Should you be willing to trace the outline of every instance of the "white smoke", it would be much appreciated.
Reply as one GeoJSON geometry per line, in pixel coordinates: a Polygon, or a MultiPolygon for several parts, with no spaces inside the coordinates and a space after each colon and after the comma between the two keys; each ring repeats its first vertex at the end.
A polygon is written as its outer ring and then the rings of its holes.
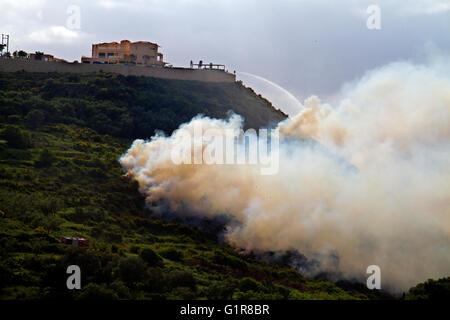
{"type": "MultiPolygon", "coordinates": [[[[299,114],[280,123],[278,127],[281,135],[279,173],[271,176],[262,176],[254,165],[174,165],[169,154],[176,143],[176,132],[170,137],[157,136],[148,141],[136,140],[120,161],[125,170],[137,181],[149,204],[167,201],[171,211],[178,215],[193,214],[210,217],[227,214],[238,222],[228,226],[226,238],[231,245],[248,250],[283,250],[296,249],[309,258],[326,257],[337,253],[339,257],[339,270],[347,277],[364,275],[367,267],[373,264],[381,266],[382,285],[404,290],[420,281],[450,275],[450,74],[445,59],[429,66],[395,63],[367,73],[360,81],[347,86],[343,93],[346,98],[337,107],[324,104],[316,96],[305,100],[305,107],[299,114]]],[[[200,120],[203,126],[220,129],[240,127],[240,120],[235,116],[227,120],[221,120],[198,117],[182,127],[188,128],[200,120]]],[[[324,270],[332,270],[337,266],[322,258],[321,265],[324,270]]]]}

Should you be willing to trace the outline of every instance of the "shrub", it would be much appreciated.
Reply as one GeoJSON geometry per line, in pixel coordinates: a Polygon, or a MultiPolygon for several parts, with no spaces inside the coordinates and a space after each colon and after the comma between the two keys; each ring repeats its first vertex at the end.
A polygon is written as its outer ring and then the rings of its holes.
{"type": "Polygon", "coordinates": [[[119,280],[115,280],[110,286],[110,287],[117,295],[119,299],[129,299],[131,296],[129,288],[121,281],[119,280]]]}
{"type": "Polygon", "coordinates": [[[130,256],[120,259],[117,270],[117,274],[123,282],[130,286],[136,286],[137,283],[145,279],[146,273],[146,266],[144,261],[139,257],[130,256]]]}
{"type": "Polygon", "coordinates": [[[18,115],[9,115],[7,118],[8,123],[19,123],[21,119],[22,118],[18,115]]]}
{"type": "Polygon", "coordinates": [[[47,233],[47,235],[50,235],[51,232],[54,231],[58,230],[63,221],[62,219],[56,216],[50,215],[46,216],[43,216],[41,222],[42,226],[47,233]]]}
{"type": "Polygon", "coordinates": [[[145,248],[140,251],[140,257],[150,266],[161,266],[163,261],[161,257],[151,249],[149,248],[145,248]]]}
{"type": "Polygon", "coordinates": [[[136,245],[132,245],[129,250],[131,252],[129,253],[137,254],[139,252],[140,248],[140,246],[136,245]]]}
{"type": "Polygon", "coordinates": [[[182,287],[188,287],[195,291],[196,289],[196,281],[194,277],[191,272],[185,271],[175,271],[169,274],[168,275],[168,282],[171,288],[182,287]]]}
{"type": "Polygon", "coordinates": [[[121,232],[117,230],[107,230],[104,232],[104,236],[109,240],[113,242],[120,243],[121,243],[123,238],[121,232]]]}
{"type": "Polygon", "coordinates": [[[5,261],[0,261],[0,284],[1,282],[2,286],[6,286],[14,283],[16,279],[15,280],[16,277],[12,271],[10,270],[11,268],[7,266],[7,265],[3,263],[5,261]]]}
{"type": "Polygon", "coordinates": [[[13,125],[7,125],[5,128],[0,131],[0,139],[2,140],[6,140],[9,147],[14,148],[21,149],[25,149],[30,147],[31,145],[31,140],[29,134],[18,127],[13,125]]]}
{"type": "Polygon", "coordinates": [[[85,286],[81,293],[78,297],[78,299],[97,300],[117,300],[118,298],[117,294],[112,290],[107,288],[103,285],[99,285],[94,283],[90,283],[86,286],[85,286]]]}
{"type": "Polygon", "coordinates": [[[171,278],[167,276],[169,275],[163,273],[162,269],[152,267],[147,269],[147,277],[145,280],[144,284],[144,288],[149,292],[160,292],[164,291],[165,288],[168,283],[167,282],[168,278],[171,278]]]}
{"type": "Polygon", "coordinates": [[[420,283],[414,287],[409,290],[406,296],[406,300],[435,300],[450,301],[450,277],[445,277],[447,278],[443,278],[436,280],[430,279],[424,283],[420,283]]]}
{"type": "Polygon", "coordinates": [[[40,153],[39,157],[37,161],[35,161],[35,166],[38,167],[49,167],[56,161],[56,157],[55,156],[52,152],[47,149],[43,149],[40,153]]]}
{"type": "Polygon", "coordinates": [[[216,264],[229,266],[236,269],[245,270],[247,267],[246,263],[238,258],[233,256],[227,255],[219,251],[215,251],[214,254],[213,260],[216,264]]]}
{"type": "Polygon", "coordinates": [[[163,257],[173,261],[182,261],[184,256],[182,252],[173,248],[168,248],[170,249],[166,249],[160,252],[161,256],[163,256],[163,257]]]}
{"type": "Polygon", "coordinates": [[[235,281],[224,281],[226,282],[216,283],[210,286],[205,290],[205,294],[208,299],[213,300],[226,300],[231,299],[236,288],[236,283],[233,282],[235,281]]]}
{"type": "Polygon", "coordinates": [[[87,248],[68,246],[66,246],[67,250],[63,256],[58,262],[58,266],[64,269],[64,273],[61,275],[65,276],[65,271],[68,265],[78,265],[82,271],[82,283],[94,282],[99,281],[99,279],[103,277],[104,265],[107,263],[102,263],[108,257],[102,252],[98,252],[87,248]]]}
{"type": "Polygon", "coordinates": [[[191,300],[195,299],[196,295],[194,291],[188,287],[178,287],[173,290],[172,289],[172,294],[177,298],[184,300],[191,300]]]}
{"type": "Polygon", "coordinates": [[[256,292],[257,291],[261,290],[261,284],[257,281],[251,278],[245,277],[246,278],[242,278],[239,282],[239,287],[240,291],[244,292],[249,291],[251,290],[256,292]]]}
{"type": "Polygon", "coordinates": [[[279,294],[277,293],[267,293],[256,291],[251,290],[244,292],[238,291],[234,293],[232,299],[237,300],[280,300],[284,298],[279,294]]]}
{"type": "Polygon", "coordinates": [[[44,114],[41,110],[34,109],[29,112],[28,113],[25,118],[25,121],[28,127],[34,129],[39,128],[43,123],[45,119],[45,115],[44,114]]]}
{"type": "Polygon", "coordinates": [[[98,168],[91,168],[87,170],[90,177],[98,179],[103,179],[107,177],[106,173],[105,172],[98,168]]]}

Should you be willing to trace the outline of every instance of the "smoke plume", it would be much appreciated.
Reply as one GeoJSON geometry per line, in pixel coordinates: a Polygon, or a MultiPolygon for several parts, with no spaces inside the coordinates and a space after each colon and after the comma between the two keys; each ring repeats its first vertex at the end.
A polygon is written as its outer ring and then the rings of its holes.
{"type": "MultiPolygon", "coordinates": [[[[416,65],[402,62],[392,64],[370,72],[357,82],[347,85],[341,94],[345,97],[338,106],[327,105],[314,96],[307,99],[301,113],[278,124],[280,134],[279,171],[273,175],[261,175],[257,165],[226,165],[187,164],[175,165],[171,159],[171,151],[179,141],[179,130],[168,136],[155,136],[150,141],[136,140],[120,161],[124,169],[139,182],[140,192],[146,195],[148,205],[158,209],[158,204],[165,204],[165,209],[181,217],[191,215],[209,218],[230,216],[225,235],[226,241],[237,248],[243,248],[247,251],[278,251],[297,250],[307,258],[318,261],[323,271],[339,271],[343,277],[363,277],[369,264],[381,266],[381,286],[404,290],[421,281],[450,275],[450,72],[446,64],[416,65]]],[[[193,130],[195,124],[219,130],[242,128],[242,119],[236,114],[225,121],[199,116],[179,128],[185,130],[193,130]]]]}

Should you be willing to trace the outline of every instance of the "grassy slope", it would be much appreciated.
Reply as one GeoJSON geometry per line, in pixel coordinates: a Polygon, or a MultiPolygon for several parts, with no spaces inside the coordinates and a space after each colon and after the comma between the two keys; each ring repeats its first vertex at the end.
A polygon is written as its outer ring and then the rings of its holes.
{"type": "Polygon", "coordinates": [[[200,112],[215,117],[224,117],[231,104],[237,113],[246,115],[247,125],[257,127],[283,118],[282,114],[271,109],[269,104],[238,84],[225,85],[122,77],[111,75],[70,75],[13,73],[0,75],[0,88],[1,128],[14,124],[30,135],[31,145],[27,148],[13,148],[4,141],[0,141],[0,209],[5,215],[0,218],[0,299],[53,297],[88,298],[92,297],[146,299],[207,298],[326,299],[362,299],[376,297],[371,294],[342,289],[329,282],[308,280],[288,267],[260,262],[237,254],[232,248],[218,243],[198,230],[173,222],[167,222],[147,217],[143,209],[144,201],[135,184],[125,180],[116,159],[127,149],[135,135],[152,135],[151,130],[164,128],[168,131],[200,112]],[[65,268],[70,264],[80,264],[83,277],[81,291],[70,291],[65,288],[66,277],[65,268]],[[57,243],[61,235],[81,236],[90,239],[90,248],[77,248],[57,243]],[[178,110],[168,118],[164,118],[157,107],[166,108],[173,102],[178,110]],[[153,259],[141,260],[142,250],[148,248],[157,254],[153,259]],[[42,162],[43,149],[48,149],[51,156],[47,164],[42,162]],[[40,109],[45,117],[34,119],[29,113],[40,109]],[[154,127],[145,127],[140,121],[140,117],[152,123],[154,127]],[[127,118],[128,127],[113,120],[127,118]],[[108,104],[92,111],[88,106],[108,104]],[[109,126],[99,126],[98,119],[103,119],[109,126]],[[125,97],[116,98],[124,92],[128,92],[125,97]],[[143,100],[151,98],[152,104],[143,100]]]}

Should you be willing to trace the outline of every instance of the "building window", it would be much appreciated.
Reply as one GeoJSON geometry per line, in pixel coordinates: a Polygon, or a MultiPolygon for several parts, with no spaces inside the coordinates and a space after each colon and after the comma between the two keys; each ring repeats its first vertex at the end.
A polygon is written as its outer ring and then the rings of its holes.
{"type": "Polygon", "coordinates": [[[112,57],[116,55],[113,53],[108,53],[107,57],[108,55],[108,57],[112,57]]]}
{"type": "Polygon", "coordinates": [[[99,53],[99,57],[105,57],[105,53],[99,53]]]}

